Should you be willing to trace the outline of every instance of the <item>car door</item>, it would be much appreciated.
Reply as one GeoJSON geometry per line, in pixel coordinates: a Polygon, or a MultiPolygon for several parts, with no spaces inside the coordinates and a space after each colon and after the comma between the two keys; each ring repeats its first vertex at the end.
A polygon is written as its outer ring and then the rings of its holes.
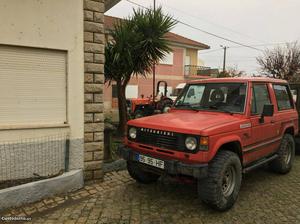
{"type": "Polygon", "coordinates": [[[258,160],[271,154],[276,150],[278,140],[277,125],[274,119],[274,116],[270,117],[264,117],[264,121],[261,123],[261,115],[265,104],[273,104],[270,93],[271,89],[267,83],[252,83],[251,104],[251,109],[250,107],[251,112],[250,116],[251,126],[252,127],[251,132],[251,136],[250,145],[244,148],[244,154],[246,163],[254,162],[252,161],[258,160]]]}

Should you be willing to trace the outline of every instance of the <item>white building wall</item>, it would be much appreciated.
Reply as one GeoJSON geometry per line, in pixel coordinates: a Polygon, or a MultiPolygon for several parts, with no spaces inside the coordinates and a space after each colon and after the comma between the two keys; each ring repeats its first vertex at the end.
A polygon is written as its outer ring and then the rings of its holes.
{"type": "Polygon", "coordinates": [[[83,49],[83,0],[0,0],[0,28],[1,32],[0,39],[0,45],[9,45],[62,50],[67,52],[67,61],[66,65],[67,75],[67,124],[26,124],[22,125],[18,124],[0,125],[0,146],[2,142],[17,142],[21,139],[32,139],[58,135],[67,133],[70,137],[70,169],[83,168],[83,153],[84,105],[84,95],[83,76],[84,72],[83,49]]]}

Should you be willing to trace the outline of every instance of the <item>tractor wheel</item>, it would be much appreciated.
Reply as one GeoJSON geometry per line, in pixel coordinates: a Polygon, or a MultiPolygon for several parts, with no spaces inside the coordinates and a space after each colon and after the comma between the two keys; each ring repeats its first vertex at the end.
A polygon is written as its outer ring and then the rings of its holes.
{"type": "Polygon", "coordinates": [[[171,105],[165,105],[162,110],[162,113],[166,113],[171,109],[171,105]]]}
{"type": "Polygon", "coordinates": [[[136,110],[134,113],[134,119],[140,118],[145,116],[143,111],[139,110],[136,110]]]}

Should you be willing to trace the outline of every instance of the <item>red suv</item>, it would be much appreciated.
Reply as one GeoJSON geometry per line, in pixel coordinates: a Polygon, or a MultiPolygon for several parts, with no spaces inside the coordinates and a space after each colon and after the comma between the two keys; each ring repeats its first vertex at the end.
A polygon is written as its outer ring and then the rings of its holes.
{"type": "Polygon", "coordinates": [[[232,207],[237,199],[242,179],[242,174],[268,163],[275,172],[282,174],[288,173],[292,166],[295,153],[295,146],[294,137],[298,132],[298,116],[287,81],[264,78],[221,78],[193,81],[187,84],[177,99],[169,113],[136,119],[128,122],[128,129],[125,144],[119,147],[119,153],[127,162],[128,171],[132,178],[142,183],[153,183],[163,174],[190,177],[197,179],[198,185],[198,195],[203,202],[218,210],[223,211],[232,207]]]}

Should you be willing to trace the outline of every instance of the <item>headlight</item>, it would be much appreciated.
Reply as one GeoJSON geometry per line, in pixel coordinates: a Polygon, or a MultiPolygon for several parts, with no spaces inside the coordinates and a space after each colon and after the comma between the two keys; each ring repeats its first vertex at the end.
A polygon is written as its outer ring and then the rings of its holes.
{"type": "Polygon", "coordinates": [[[136,128],[132,127],[129,129],[129,137],[133,139],[135,139],[137,135],[137,131],[136,128]]]}
{"type": "Polygon", "coordinates": [[[197,139],[194,137],[187,137],[185,141],[185,145],[188,150],[195,150],[197,147],[197,139]]]}

